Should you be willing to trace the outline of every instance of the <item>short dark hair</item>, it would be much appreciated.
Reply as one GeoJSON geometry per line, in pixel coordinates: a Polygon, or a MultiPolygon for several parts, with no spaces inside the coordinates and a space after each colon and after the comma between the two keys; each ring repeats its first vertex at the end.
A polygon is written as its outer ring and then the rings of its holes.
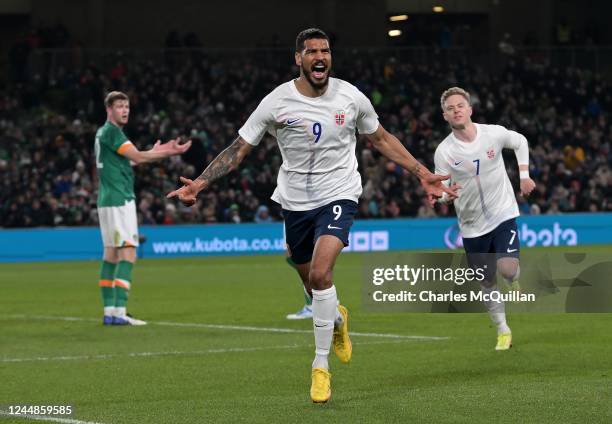
{"type": "Polygon", "coordinates": [[[328,36],[323,30],[316,28],[310,28],[302,31],[297,35],[296,40],[296,52],[301,52],[304,48],[304,42],[309,39],[324,39],[330,41],[328,36]]]}
{"type": "Polygon", "coordinates": [[[120,100],[125,100],[129,101],[129,100],[128,96],[124,93],[120,91],[110,91],[105,98],[104,103],[106,107],[111,107],[115,101],[120,100]]]}

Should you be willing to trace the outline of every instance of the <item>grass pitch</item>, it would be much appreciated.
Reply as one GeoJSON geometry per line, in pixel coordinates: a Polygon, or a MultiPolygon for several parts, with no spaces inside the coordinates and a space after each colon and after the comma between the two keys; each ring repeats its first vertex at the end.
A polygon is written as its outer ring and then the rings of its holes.
{"type": "MultiPolygon", "coordinates": [[[[361,255],[342,254],[334,277],[341,301],[349,308],[351,332],[370,334],[353,336],[354,351],[352,363],[345,365],[331,357],[333,399],[326,405],[313,405],[309,399],[310,365],[314,351],[311,321],[286,321],[285,315],[301,307],[302,296],[297,276],[281,257],[246,257],[140,261],[135,268],[130,310],[136,316],[151,322],[146,327],[102,327],[101,302],[97,285],[99,262],[79,262],[0,265],[0,403],[5,411],[8,404],[74,405],[72,420],[103,423],[304,422],[375,422],[492,423],[543,422],[612,423],[612,314],[510,314],[515,346],[509,352],[494,352],[495,332],[485,314],[372,314],[361,311],[361,255]],[[419,338],[389,336],[426,336],[419,338]]],[[[0,416],[0,422],[25,423],[29,419],[0,416]]]]}

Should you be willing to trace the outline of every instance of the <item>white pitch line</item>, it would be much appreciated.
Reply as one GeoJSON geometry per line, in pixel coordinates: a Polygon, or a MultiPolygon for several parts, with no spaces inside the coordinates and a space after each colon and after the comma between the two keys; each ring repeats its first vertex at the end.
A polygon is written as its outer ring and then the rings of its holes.
{"type": "MultiPolygon", "coordinates": [[[[245,326],[218,324],[192,323],[171,322],[159,321],[148,321],[149,324],[153,325],[179,327],[187,327],[242,331],[248,331],[277,333],[312,334],[312,330],[308,330],[285,328],[267,327],[245,326]]],[[[450,337],[409,335],[381,333],[372,333],[350,332],[350,336],[401,339],[424,340],[448,340],[450,337]]],[[[13,315],[3,315],[4,317],[13,318],[71,321],[80,321],[97,322],[100,320],[91,318],[71,317],[36,315],[26,315],[17,314],[13,315]]]]}
{"type": "Polygon", "coordinates": [[[11,414],[7,411],[0,410],[0,416],[4,416],[14,418],[18,418],[29,419],[33,420],[54,422],[66,424],[103,424],[99,423],[90,421],[85,421],[73,419],[53,417],[49,416],[39,415],[19,415],[11,414]]]}
{"type": "MultiPolygon", "coordinates": [[[[279,345],[274,346],[235,348],[219,348],[203,350],[189,351],[174,351],[152,352],[136,352],[120,354],[77,355],[69,356],[36,357],[22,358],[0,358],[0,363],[44,362],[51,361],[66,361],[89,360],[101,360],[130,357],[146,357],[169,356],[192,356],[223,353],[235,353],[283,349],[295,349],[313,347],[310,345],[279,345]]],[[[410,340],[391,340],[387,341],[381,341],[356,343],[355,346],[386,344],[394,344],[406,342],[410,340]]]]}
{"type": "Polygon", "coordinates": [[[192,351],[174,351],[152,352],[136,352],[121,354],[109,354],[87,355],[64,356],[42,357],[18,358],[0,358],[1,363],[29,362],[44,361],[63,361],[82,360],[111,359],[123,357],[144,357],[167,356],[200,355],[220,353],[243,352],[249,352],[263,350],[286,349],[293,349],[306,346],[292,345],[283,345],[279,346],[256,347],[246,348],[221,348],[192,351]]]}
{"type": "MultiPolygon", "coordinates": [[[[151,324],[165,326],[185,327],[206,328],[227,330],[248,331],[253,331],[279,333],[293,333],[312,334],[313,330],[308,330],[284,328],[265,327],[243,326],[232,325],[214,324],[188,323],[166,322],[151,322],[151,324]]],[[[449,337],[428,336],[408,335],[377,333],[372,333],[350,332],[351,336],[392,338],[397,339],[428,340],[445,340],[449,337]]]]}

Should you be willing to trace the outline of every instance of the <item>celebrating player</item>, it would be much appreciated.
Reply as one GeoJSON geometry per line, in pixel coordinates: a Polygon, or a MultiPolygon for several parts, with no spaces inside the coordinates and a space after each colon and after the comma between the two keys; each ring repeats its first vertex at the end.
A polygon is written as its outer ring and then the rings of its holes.
{"type": "MultiPolygon", "coordinates": [[[[527,140],[523,135],[498,125],[475,124],[471,120],[472,110],[469,93],[456,86],[445,91],[440,98],[444,118],[449,124],[452,131],[439,145],[435,152],[435,172],[450,176],[450,181],[461,185],[461,197],[453,199],[442,196],[442,201],[453,200],[463,238],[463,244],[471,266],[478,267],[486,266],[486,279],[481,284],[482,292],[489,293],[498,290],[495,282],[496,270],[516,289],[520,272],[519,261],[519,240],[515,218],[520,215],[513,189],[507,174],[502,154],[502,148],[514,149],[519,168],[521,194],[527,197],[535,187],[535,183],[529,176],[529,152],[527,140]]],[[[506,350],[511,347],[512,335],[506,321],[504,302],[486,301],[485,305],[498,333],[496,350],[506,350]]]]}
{"type": "Polygon", "coordinates": [[[348,243],[348,235],[362,190],[355,153],[356,131],[365,135],[382,154],[417,176],[431,200],[441,197],[444,192],[453,198],[457,191],[442,184],[447,177],[432,174],[413,157],[394,136],[390,134],[379,124],[377,116],[368,98],[350,83],[329,76],[332,66],[332,57],[328,37],[322,30],[312,28],[302,31],[296,38],[295,61],[300,70],[299,78],[280,85],[264,98],[239,131],[239,136],[229,147],[217,156],[196,180],[181,177],[182,187],[168,194],[168,198],[176,196],[185,204],[193,204],[199,192],[209,187],[213,181],[237,168],[243,159],[267,132],[276,137],[283,159],[272,199],[282,205],[289,253],[301,278],[312,297],[313,326],[316,350],[312,368],[311,398],[315,402],[326,402],[331,396],[328,356],[333,337],[334,350],[341,362],[349,362],[353,350],[348,334],[348,311],[344,306],[338,305],[336,290],[333,284],[333,269],[337,256],[348,243]]]}
{"type": "Polygon", "coordinates": [[[101,289],[104,308],[103,325],[146,325],[145,321],[135,319],[125,312],[132,278],[132,269],[136,259],[136,248],[139,244],[134,189],[134,180],[131,164],[139,164],[158,160],[183,153],[189,149],[191,141],[182,144],[176,139],[163,144],[158,140],[150,151],[140,151],[128,139],[122,130],[123,126],[127,124],[129,116],[129,100],[127,95],[121,92],[113,91],[106,96],[105,101],[107,120],[105,124],[97,130],[95,140],[96,167],[99,181],[97,206],[104,250],[99,283],[101,289]]]}

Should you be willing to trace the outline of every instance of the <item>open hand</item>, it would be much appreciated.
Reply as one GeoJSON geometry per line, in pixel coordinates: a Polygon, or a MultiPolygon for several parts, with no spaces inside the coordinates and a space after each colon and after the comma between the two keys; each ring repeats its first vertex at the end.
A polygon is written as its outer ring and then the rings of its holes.
{"type": "Polygon", "coordinates": [[[170,156],[182,154],[184,153],[191,147],[192,141],[188,140],[187,142],[181,143],[180,137],[170,140],[166,143],[162,144],[161,140],[157,140],[152,149],[154,151],[162,152],[166,153],[170,156]]]}

